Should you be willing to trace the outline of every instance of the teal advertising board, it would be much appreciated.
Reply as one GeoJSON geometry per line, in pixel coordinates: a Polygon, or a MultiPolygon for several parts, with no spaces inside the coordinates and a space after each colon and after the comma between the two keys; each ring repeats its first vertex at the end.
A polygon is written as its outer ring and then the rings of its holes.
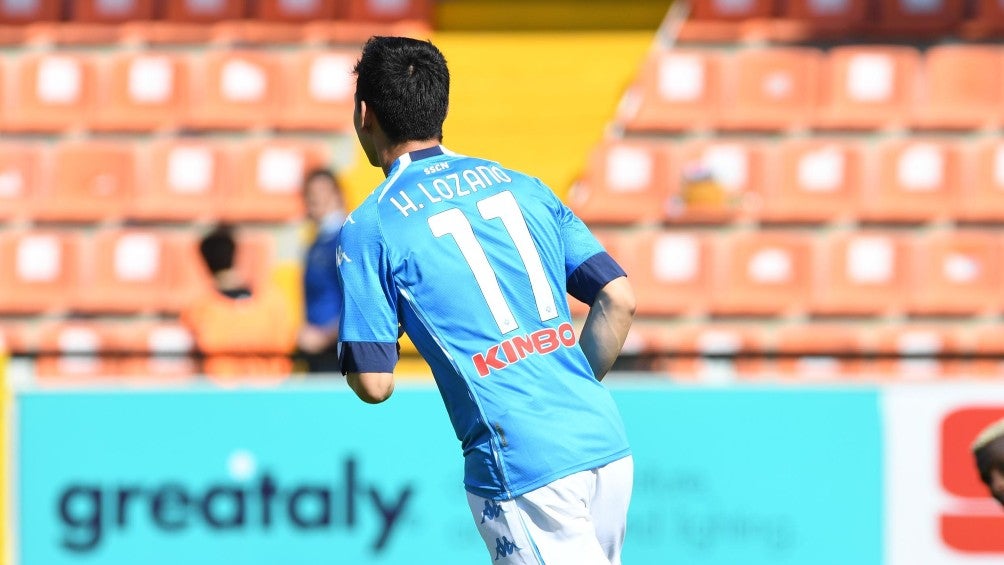
{"type": "MultiPolygon", "coordinates": [[[[364,405],[343,387],[305,387],[268,390],[209,390],[21,392],[18,396],[17,552],[21,565],[300,564],[472,564],[492,561],[472,524],[462,487],[460,451],[436,390],[401,388],[382,406],[364,405]]],[[[881,564],[882,465],[877,393],[869,391],[691,390],[646,385],[614,388],[633,445],[636,473],[624,562],[630,564],[881,564]]]]}

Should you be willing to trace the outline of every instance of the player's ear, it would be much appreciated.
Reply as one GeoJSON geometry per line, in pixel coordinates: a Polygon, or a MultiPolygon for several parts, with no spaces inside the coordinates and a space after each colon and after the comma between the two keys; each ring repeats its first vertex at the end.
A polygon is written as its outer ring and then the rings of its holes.
{"type": "Polygon", "coordinates": [[[375,119],[371,109],[365,101],[359,101],[360,122],[361,128],[366,131],[370,131],[372,130],[375,119]]]}

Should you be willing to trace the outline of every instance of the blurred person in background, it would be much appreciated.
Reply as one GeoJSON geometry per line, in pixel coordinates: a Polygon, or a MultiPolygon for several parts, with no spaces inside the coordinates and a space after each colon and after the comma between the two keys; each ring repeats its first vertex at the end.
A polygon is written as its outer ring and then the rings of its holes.
{"type": "Polygon", "coordinates": [[[303,286],[306,322],[297,335],[297,347],[300,355],[306,362],[310,373],[339,373],[337,353],[338,326],[342,308],[341,291],[337,273],[337,237],[345,218],[344,200],[341,187],[332,172],[327,169],[317,169],[307,174],[304,181],[303,194],[307,218],[314,228],[315,238],[307,251],[303,276],[303,286]]]}
{"type": "Polygon", "coordinates": [[[977,437],[972,446],[974,456],[977,469],[983,482],[988,488],[992,497],[1004,507],[1004,418],[986,427],[977,437]]]}
{"type": "Polygon", "coordinates": [[[199,246],[200,254],[211,276],[212,287],[182,312],[181,319],[194,335],[197,349],[204,357],[202,370],[210,377],[283,376],[291,373],[292,363],[289,354],[293,347],[295,329],[288,304],[281,294],[273,289],[252,287],[235,266],[237,246],[231,227],[218,226],[201,239],[199,246]]]}

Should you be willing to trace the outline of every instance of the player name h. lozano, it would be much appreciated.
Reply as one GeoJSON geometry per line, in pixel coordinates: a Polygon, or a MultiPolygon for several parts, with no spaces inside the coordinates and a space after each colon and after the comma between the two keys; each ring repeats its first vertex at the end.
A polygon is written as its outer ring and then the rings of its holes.
{"type": "MultiPolygon", "coordinates": [[[[419,211],[429,205],[471,195],[485,189],[492,188],[497,185],[511,183],[512,179],[506,172],[496,165],[490,166],[481,165],[432,179],[430,185],[426,186],[430,181],[416,183],[416,187],[422,196],[417,204],[408,191],[402,190],[395,196],[390,197],[390,201],[404,217],[408,217],[410,213],[419,211]]],[[[449,163],[443,162],[424,169],[426,175],[449,169],[449,163]]]]}
{"type": "Polygon", "coordinates": [[[501,370],[524,359],[534,353],[544,355],[551,353],[562,347],[572,347],[577,343],[574,329],[570,323],[566,322],[555,328],[545,328],[525,335],[513,337],[490,347],[486,352],[474,354],[471,358],[480,377],[486,377],[494,370],[501,370]]]}

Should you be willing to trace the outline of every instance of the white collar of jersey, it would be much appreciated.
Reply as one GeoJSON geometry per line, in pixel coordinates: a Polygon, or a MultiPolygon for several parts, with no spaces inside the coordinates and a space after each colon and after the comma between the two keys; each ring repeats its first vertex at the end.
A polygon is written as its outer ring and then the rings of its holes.
{"type": "Polygon", "coordinates": [[[387,179],[383,185],[383,189],[378,197],[378,203],[384,196],[397,179],[404,169],[414,161],[441,155],[454,156],[458,155],[441,145],[431,147],[425,148],[400,155],[392,165],[387,179]]]}
{"type": "Polygon", "coordinates": [[[457,154],[440,145],[429,147],[409,152],[402,155],[392,164],[391,171],[399,168],[408,166],[412,162],[441,155],[454,156],[457,154]]]}

